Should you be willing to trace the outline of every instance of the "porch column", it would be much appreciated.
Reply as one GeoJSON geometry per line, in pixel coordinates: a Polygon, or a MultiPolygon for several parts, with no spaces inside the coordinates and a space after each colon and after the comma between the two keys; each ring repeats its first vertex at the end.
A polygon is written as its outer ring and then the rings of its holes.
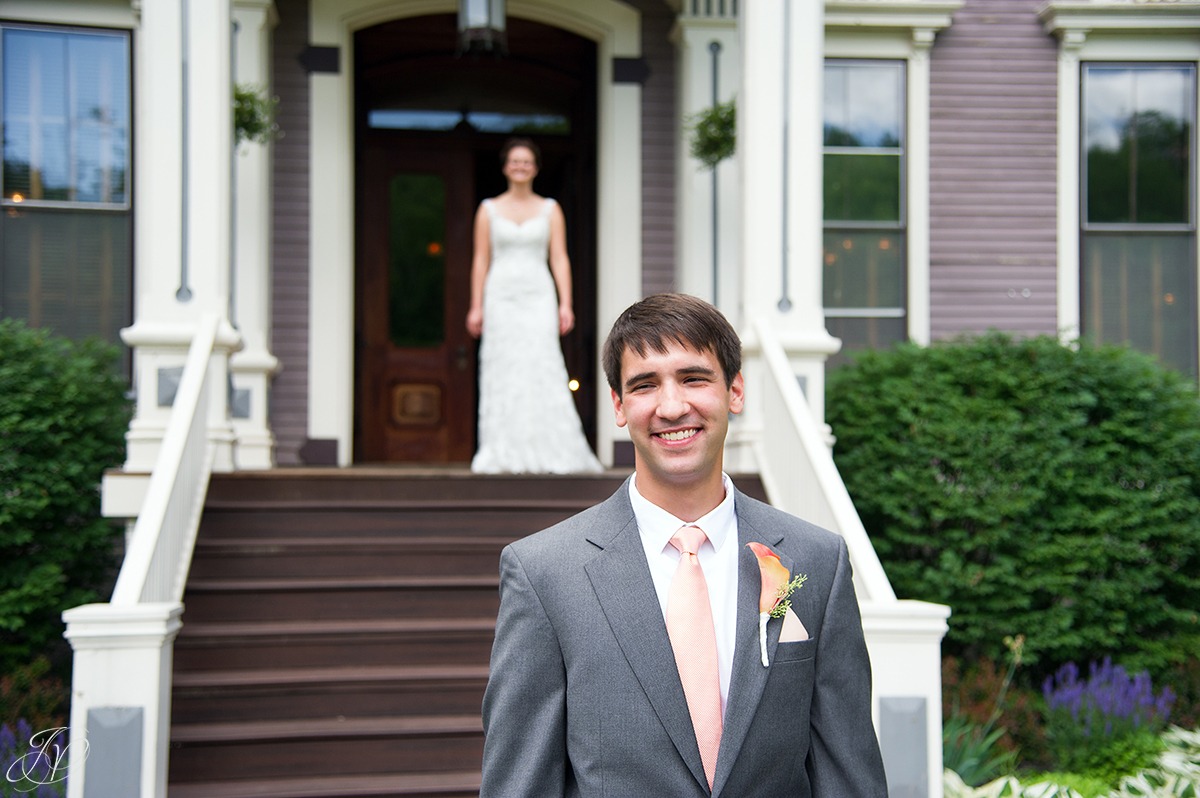
{"type": "MultiPolygon", "coordinates": [[[[279,360],[270,352],[270,292],[269,288],[271,247],[271,143],[242,142],[234,154],[234,211],[233,220],[234,258],[231,321],[243,337],[245,347],[230,358],[233,386],[231,414],[236,438],[235,462],[238,469],[262,469],[274,467],[275,440],[267,416],[270,381],[279,369],[279,360]]],[[[258,87],[270,97],[270,35],[278,19],[273,0],[234,0],[235,40],[234,79],[237,84],[258,87]]]]}
{"type": "MultiPolygon", "coordinates": [[[[141,0],[135,62],[135,279],[134,324],[122,331],[122,338],[133,350],[136,409],[127,437],[126,472],[149,472],[157,458],[174,393],[198,319],[206,312],[228,314],[230,247],[230,168],[232,128],[230,55],[231,21],[229,0],[141,0]]],[[[233,430],[227,419],[226,378],[223,373],[215,379],[209,437],[215,448],[214,469],[232,469],[233,430]]],[[[218,350],[228,353],[240,345],[239,336],[226,324],[218,336],[218,350]]]]}
{"type": "Polygon", "coordinates": [[[68,755],[68,798],[83,798],[87,795],[118,795],[160,798],[167,796],[168,733],[170,719],[173,642],[181,626],[182,605],[177,603],[155,603],[126,606],[95,604],[72,608],[63,613],[74,658],[68,755]],[[91,777],[86,773],[90,763],[96,767],[91,777]]]}
{"type": "Polygon", "coordinates": [[[738,158],[728,158],[711,171],[690,155],[692,117],[719,102],[736,101],[741,81],[741,60],[736,16],[732,3],[696,8],[686,3],[675,31],[678,58],[680,127],[677,168],[677,251],[676,284],[681,291],[708,299],[733,320],[738,319],[741,294],[739,261],[741,242],[740,168],[738,158]]]}
{"type": "MultiPolygon", "coordinates": [[[[823,4],[782,0],[744,0],[740,25],[742,78],[738,96],[738,156],[741,162],[743,311],[740,325],[750,333],[749,320],[764,320],[779,337],[817,423],[824,426],[824,362],[841,344],[825,330],[822,294],[822,189],[824,22],[823,4]]],[[[749,435],[761,424],[761,415],[751,402],[740,426],[749,435]]],[[[748,354],[753,355],[758,347],[752,335],[746,336],[748,354]]]]}

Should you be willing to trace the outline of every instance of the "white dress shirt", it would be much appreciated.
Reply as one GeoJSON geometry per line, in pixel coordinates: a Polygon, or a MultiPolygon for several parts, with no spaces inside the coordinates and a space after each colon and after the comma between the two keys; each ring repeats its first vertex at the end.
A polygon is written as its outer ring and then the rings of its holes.
{"type": "Polygon", "coordinates": [[[670,542],[671,537],[684,525],[695,525],[703,530],[707,538],[697,554],[705,577],[714,621],[718,662],[722,713],[727,703],[732,667],[736,630],[738,563],[738,540],[733,487],[730,477],[722,473],[726,496],[717,507],[702,517],[692,522],[683,521],[644,498],[636,489],[636,472],[629,488],[630,499],[656,591],[665,620],[670,585],[678,565],[681,554],[670,542]]]}

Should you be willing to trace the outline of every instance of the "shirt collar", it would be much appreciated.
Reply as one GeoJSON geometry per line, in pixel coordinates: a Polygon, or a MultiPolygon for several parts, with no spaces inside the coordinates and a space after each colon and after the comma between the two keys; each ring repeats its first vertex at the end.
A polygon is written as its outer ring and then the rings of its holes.
{"type": "MultiPolygon", "coordinates": [[[[629,484],[629,496],[641,536],[649,543],[647,550],[664,551],[670,546],[670,539],[681,527],[689,523],[680,519],[646,499],[636,490],[636,471],[629,484]]],[[[735,528],[734,515],[734,494],[732,480],[722,471],[722,477],[725,494],[720,505],[690,524],[701,527],[714,550],[719,550],[729,536],[730,531],[735,528]]]]}

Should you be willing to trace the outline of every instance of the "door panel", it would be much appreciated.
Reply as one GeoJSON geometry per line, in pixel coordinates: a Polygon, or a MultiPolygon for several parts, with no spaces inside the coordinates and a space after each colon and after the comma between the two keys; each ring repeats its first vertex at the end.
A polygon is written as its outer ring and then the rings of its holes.
{"type": "Polygon", "coordinates": [[[356,426],[356,461],[468,462],[474,452],[475,345],[463,326],[468,305],[473,191],[471,170],[451,154],[408,148],[393,151],[380,147],[367,147],[361,165],[358,319],[358,422],[356,426]]]}

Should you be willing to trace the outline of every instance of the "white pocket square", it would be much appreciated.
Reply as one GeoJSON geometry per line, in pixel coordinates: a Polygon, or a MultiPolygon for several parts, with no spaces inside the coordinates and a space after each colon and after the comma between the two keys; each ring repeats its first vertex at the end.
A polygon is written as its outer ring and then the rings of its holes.
{"type": "Polygon", "coordinates": [[[779,642],[783,643],[804,641],[810,639],[807,631],[802,623],[796,615],[793,609],[789,607],[785,615],[780,635],[779,642]]]}

